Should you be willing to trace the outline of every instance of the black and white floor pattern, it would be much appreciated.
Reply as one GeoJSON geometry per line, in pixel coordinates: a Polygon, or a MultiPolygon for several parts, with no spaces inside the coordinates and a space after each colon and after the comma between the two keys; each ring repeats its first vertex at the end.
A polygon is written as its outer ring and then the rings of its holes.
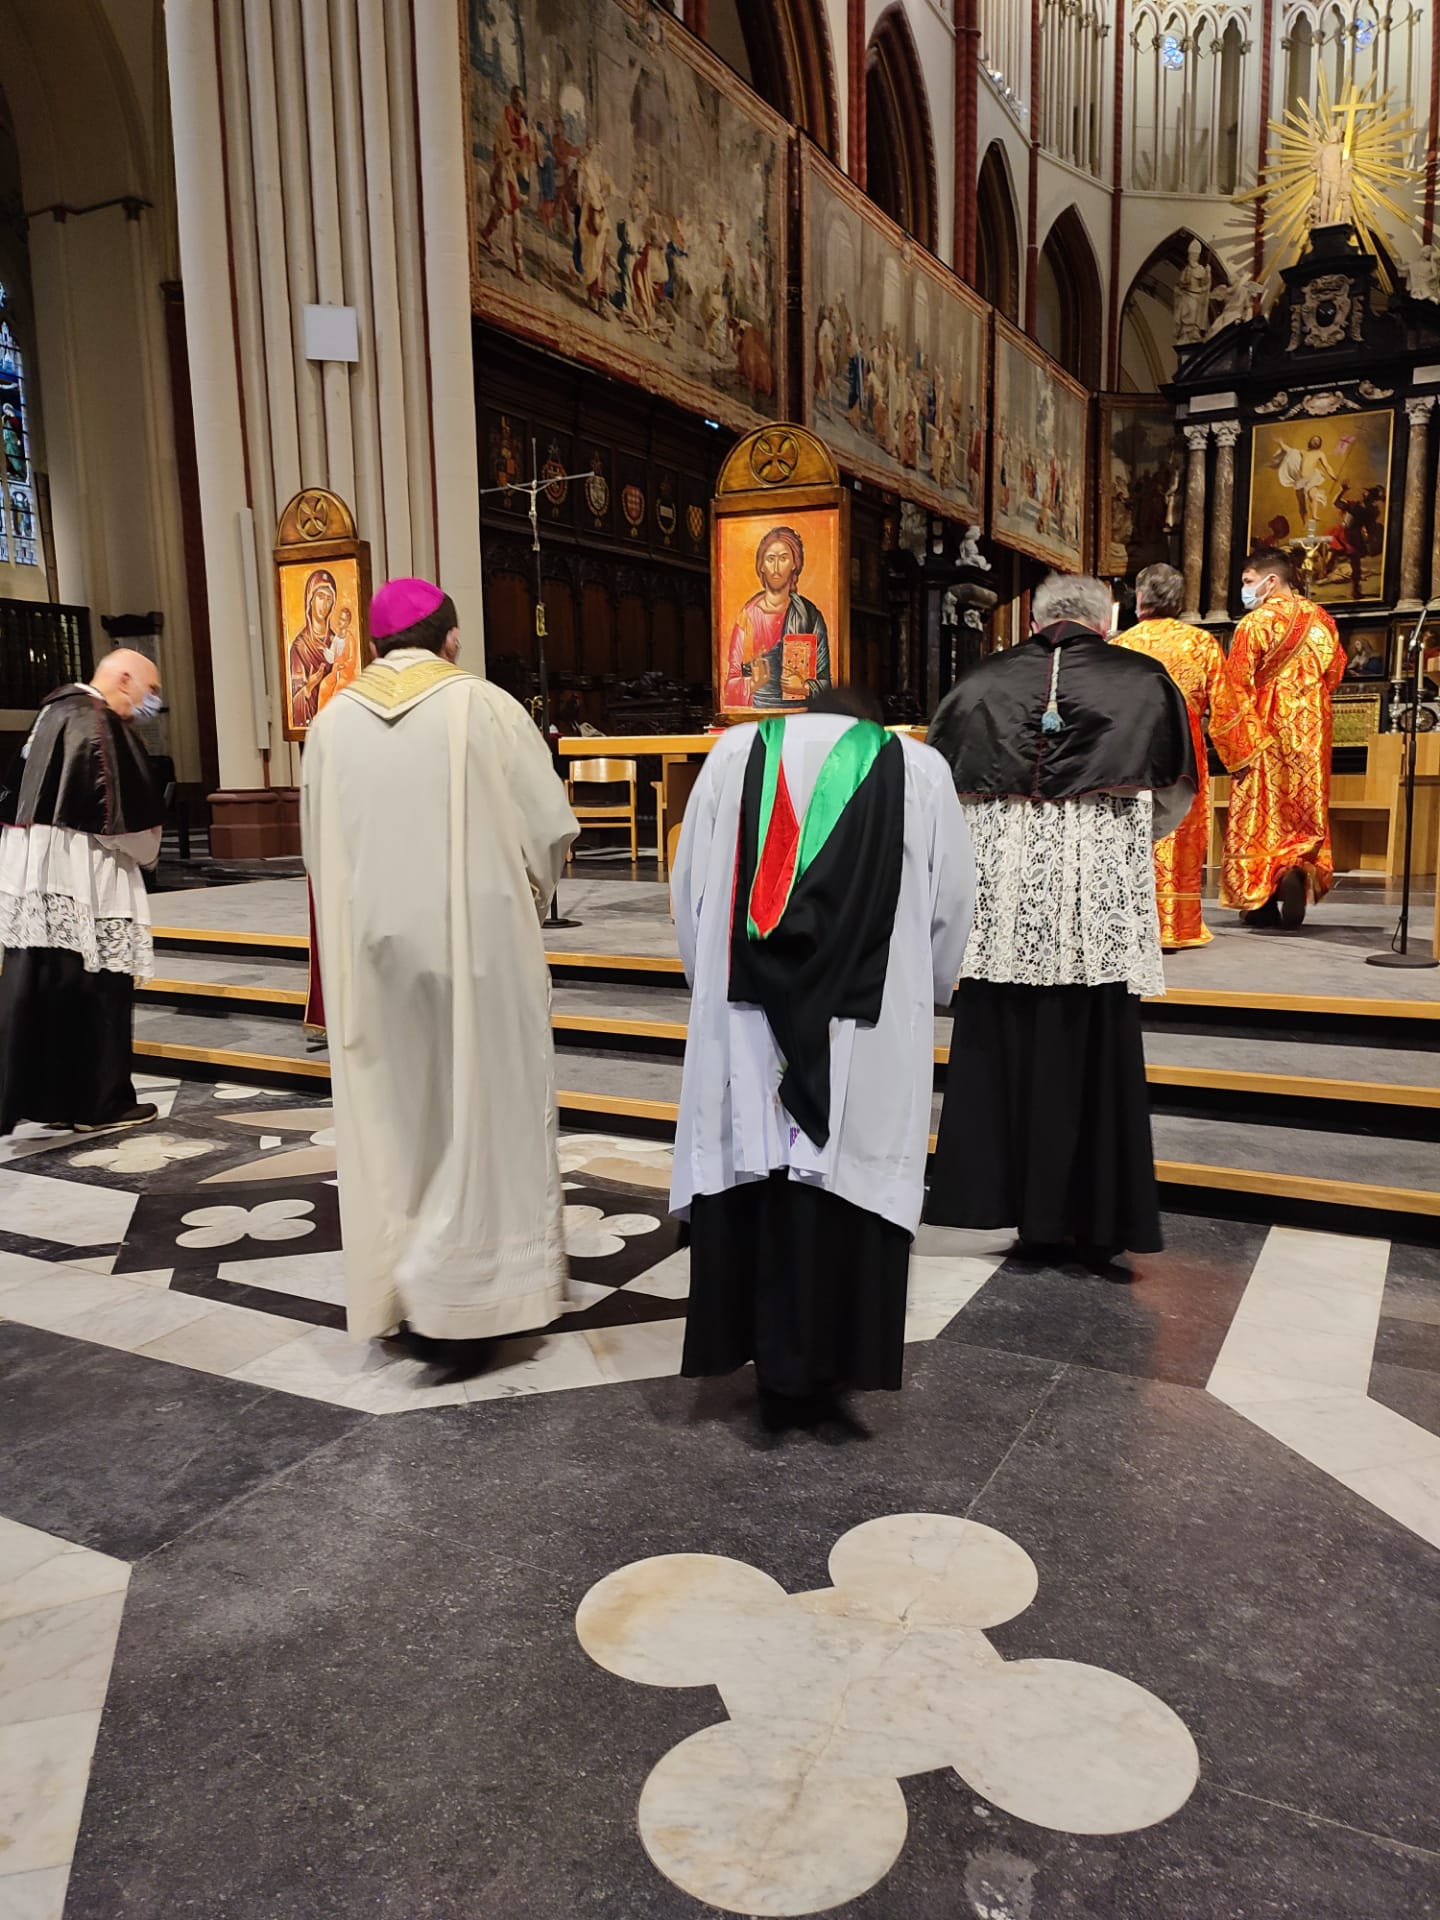
{"type": "Polygon", "coordinates": [[[747,1384],[676,1379],[688,1266],[666,1215],[667,1148],[592,1135],[562,1141],[574,1297],[558,1326],[508,1346],[496,1370],[458,1387],[347,1333],[329,1109],[253,1088],[149,1082],[163,1120],[133,1136],[25,1135],[0,1146],[0,1904],[4,1920],[576,1920],[699,1920],[703,1914],[833,1912],[864,1920],[1356,1920],[1440,1912],[1435,1590],[1440,1531],[1440,1255],[1387,1242],[1176,1216],[1129,1286],[1007,1255],[1003,1241],[925,1234],[912,1261],[906,1391],[867,1399],[868,1444],[840,1448],[803,1435],[761,1446],[747,1384]],[[1111,1700],[1153,1700],[1177,1784],[1146,1804],[1111,1700]],[[834,1797],[811,1791],[782,1844],[770,1814],[818,1741],[834,1797]],[[1044,1688],[1083,1767],[1059,1766],[1044,1688]],[[914,1608],[908,1563],[940,1612],[914,1608]]]}

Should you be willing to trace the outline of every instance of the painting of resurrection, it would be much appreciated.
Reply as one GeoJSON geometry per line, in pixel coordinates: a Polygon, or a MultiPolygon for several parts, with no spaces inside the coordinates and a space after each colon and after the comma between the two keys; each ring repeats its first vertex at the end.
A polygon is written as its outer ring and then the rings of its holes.
{"type": "Polygon", "coordinates": [[[646,0],[467,0],[467,112],[471,206],[472,310],[558,350],[739,428],[784,416],[787,128],[710,53],[646,0]]]}
{"type": "Polygon", "coordinates": [[[1384,597],[1393,413],[1387,409],[1256,424],[1253,436],[1249,519],[1251,545],[1270,544],[1288,548],[1303,565],[1308,540],[1312,552],[1304,592],[1322,604],[1384,597]]]}
{"type": "Polygon", "coordinates": [[[866,196],[812,149],[805,150],[804,242],[807,289],[806,422],[829,442],[843,466],[952,517],[978,523],[983,516],[987,407],[988,308],[875,208],[866,196]]]}
{"type": "Polygon", "coordinates": [[[1086,389],[1059,368],[1011,324],[997,316],[995,326],[992,535],[1003,543],[1068,572],[1083,571],[1085,563],[1088,397],[1086,389]]]}

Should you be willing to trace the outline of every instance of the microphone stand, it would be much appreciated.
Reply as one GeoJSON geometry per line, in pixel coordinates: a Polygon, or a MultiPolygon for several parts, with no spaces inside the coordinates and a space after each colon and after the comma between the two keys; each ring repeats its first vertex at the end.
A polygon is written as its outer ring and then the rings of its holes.
{"type": "MultiPolygon", "coordinates": [[[[544,601],[543,569],[538,514],[538,496],[552,486],[576,483],[590,478],[590,473],[541,477],[538,465],[538,444],[532,437],[532,479],[525,483],[512,482],[479,490],[482,496],[517,493],[527,495],[535,569],[535,624],[536,658],[540,708],[539,725],[559,774],[558,760],[551,736],[551,717],[548,665],[545,643],[548,631],[544,601]]],[[[558,887],[551,899],[542,927],[546,930],[575,928],[582,924],[578,920],[561,917],[558,912],[558,887]]]]}
{"type": "MultiPolygon", "coordinates": [[[[1411,952],[1409,944],[1416,765],[1418,752],[1419,718],[1424,676],[1421,637],[1425,622],[1433,607],[1433,600],[1422,607],[1409,643],[1410,653],[1413,657],[1410,718],[1407,741],[1404,778],[1405,792],[1405,831],[1401,910],[1396,939],[1391,949],[1366,956],[1366,963],[1384,967],[1419,969],[1440,966],[1440,960],[1423,952],[1411,952]]],[[[1440,891],[1438,891],[1436,912],[1440,912],[1440,891]]]]}

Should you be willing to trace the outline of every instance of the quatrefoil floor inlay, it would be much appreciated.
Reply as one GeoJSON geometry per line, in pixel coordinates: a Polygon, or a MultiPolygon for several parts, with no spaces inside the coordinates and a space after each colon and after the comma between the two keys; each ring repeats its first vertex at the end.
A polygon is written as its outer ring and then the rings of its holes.
{"type": "Polygon", "coordinates": [[[638,1829],[651,1860],[674,1884],[716,1908],[756,1916],[795,1916],[827,1911],[875,1887],[899,1858],[908,1827],[901,1778],[948,1767],[1001,1810],[1041,1826],[1079,1834],[1123,1833],[1160,1822],[1184,1805],[1199,1778],[1198,1752],[1186,1726],[1165,1703],[1132,1681],[1099,1667],[1058,1659],[1005,1660],[983,1631],[1023,1612],[1039,1587],[1030,1555],[998,1530],[951,1516],[912,1514],[875,1519],[844,1534],[829,1554],[832,1588],[792,1596],[760,1569],[719,1555],[673,1554],[641,1561],[610,1574],[588,1592],[577,1613],[577,1637],[596,1664],[631,1681],[670,1687],[716,1686],[729,1717],[688,1737],[659,1760],[641,1791],[638,1829]]]}

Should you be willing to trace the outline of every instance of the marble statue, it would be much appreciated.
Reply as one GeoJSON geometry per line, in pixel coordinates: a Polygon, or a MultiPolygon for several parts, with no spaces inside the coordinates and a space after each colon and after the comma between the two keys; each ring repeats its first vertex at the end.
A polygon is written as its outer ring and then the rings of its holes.
{"type": "Polygon", "coordinates": [[[989,571],[992,565],[979,551],[980,530],[978,526],[966,526],[956,562],[957,566],[989,571]]]}
{"type": "Polygon", "coordinates": [[[1187,263],[1179,275],[1173,302],[1174,342],[1177,346],[1195,344],[1204,338],[1209,327],[1214,296],[1211,269],[1203,260],[1201,242],[1193,238],[1189,244],[1187,263]]]}
{"type": "Polygon", "coordinates": [[[1343,126],[1333,123],[1326,130],[1316,146],[1314,159],[1315,189],[1311,212],[1311,227],[1325,227],[1350,223],[1353,217],[1353,188],[1354,160],[1346,148],[1343,126]]]}
{"type": "Polygon", "coordinates": [[[1264,282],[1248,278],[1240,278],[1226,290],[1222,307],[1209,327],[1207,337],[1213,338],[1231,326],[1255,317],[1265,293],[1264,282]]]}
{"type": "Polygon", "coordinates": [[[1416,261],[1400,264],[1399,271],[1405,281],[1408,293],[1412,299],[1440,304],[1440,260],[1435,243],[1428,243],[1421,248],[1416,261]]]}

